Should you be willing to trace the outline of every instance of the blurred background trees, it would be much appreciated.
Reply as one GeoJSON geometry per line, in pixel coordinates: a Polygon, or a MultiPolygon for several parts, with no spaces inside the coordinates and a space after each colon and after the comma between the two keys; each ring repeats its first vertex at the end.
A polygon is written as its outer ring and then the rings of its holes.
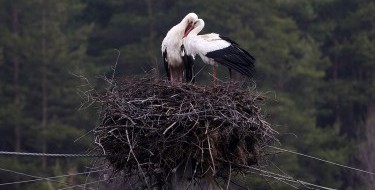
{"type": "MultiPolygon", "coordinates": [[[[257,75],[255,79],[259,91],[263,91],[269,100],[263,112],[268,114],[271,122],[280,133],[281,145],[290,149],[340,163],[354,166],[373,171],[374,167],[374,141],[369,134],[373,134],[374,106],[375,36],[375,2],[368,0],[319,0],[309,1],[291,0],[263,1],[245,0],[223,1],[201,1],[145,0],[141,1],[119,0],[83,0],[77,1],[27,0],[0,0],[0,150],[57,153],[84,152],[93,139],[89,135],[74,141],[95,127],[95,114],[89,111],[77,111],[81,101],[76,91],[81,81],[73,74],[83,74],[95,81],[95,76],[108,74],[117,57],[116,48],[121,52],[116,75],[123,76],[143,74],[156,67],[160,77],[165,77],[162,67],[160,44],[168,30],[190,12],[196,13],[207,22],[203,33],[216,32],[232,38],[257,58],[257,75]]],[[[302,180],[329,187],[343,189],[371,189],[374,185],[374,177],[361,175],[341,168],[288,154],[282,154],[270,160],[283,171],[302,180]]],[[[80,170],[87,166],[88,162],[74,160],[6,157],[1,156],[0,167],[42,176],[64,174],[73,169],[80,170]]],[[[247,183],[257,189],[290,189],[290,187],[276,182],[267,182],[262,179],[248,179],[247,183]]],[[[51,189],[42,182],[31,185],[4,186],[5,189],[51,189]]],[[[210,70],[199,62],[195,65],[205,71],[199,73],[199,83],[208,82],[210,70]]],[[[0,183],[19,180],[19,177],[1,173],[0,183]]],[[[270,164],[271,169],[278,170],[270,164]]],[[[222,73],[227,70],[221,68],[222,73]]]]}

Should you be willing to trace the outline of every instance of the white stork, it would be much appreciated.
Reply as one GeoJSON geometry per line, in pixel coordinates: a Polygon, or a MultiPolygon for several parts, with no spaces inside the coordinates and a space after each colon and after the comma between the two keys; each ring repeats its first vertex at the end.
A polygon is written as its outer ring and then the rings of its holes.
{"type": "Polygon", "coordinates": [[[183,44],[186,51],[186,54],[191,55],[194,59],[197,54],[202,58],[203,62],[208,64],[213,65],[213,69],[214,85],[216,84],[217,70],[216,72],[217,63],[226,66],[229,70],[230,78],[232,77],[231,68],[242,74],[251,78],[255,72],[254,65],[256,59],[245,50],[240,47],[236,42],[228,38],[215,33],[213,33],[202,35],[197,34],[204,28],[205,24],[202,19],[199,19],[193,23],[193,29],[188,33],[187,37],[183,39],[183,44]]]}
{"type": "Polygon", "coordinates": [[[190,70],[192,63],[193,59],[188,57],[184,52],[184,47],[182,44],[182,39],[187,36],[190,31],[192,30],[193,24],[199,17],[194,13],[189,13],[184,17],[180,23],[171,28],[168,32],[166,36],[163,40],[161,48],[162,54],[164,61],[164,66],[166,70],[167,76],[169,80],[173,81],[173,74],[176,68],[177,69],[178,79],[181,83],[183,76],[183,67],[185,64],[186,74],[185,72],[187,82],[190,82],[192,79],[192,70],[190,70]]]}

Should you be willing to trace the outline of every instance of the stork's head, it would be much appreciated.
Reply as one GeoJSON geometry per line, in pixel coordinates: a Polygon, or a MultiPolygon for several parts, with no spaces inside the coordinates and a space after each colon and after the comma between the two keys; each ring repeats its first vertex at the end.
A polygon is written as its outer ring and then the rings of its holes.
{"type": "Polygon", "coordinates": [[[190,34],[190,33],[196,35],[204,28],[205,24],[203,20],[204,19],[198,19],[194,22],[193,22],[192,26],[190,28],[186,33],[186,36],[190,34]]]}
{"type": "Polygon", "coordinates": [[[203,28],[205,25],[205,21],[204,23],[203,19],[198,19],[193,23],[192,28],[193,29],[199,27],[203,28]]]}
{"type": "Polygon", "coordinates": [[[195,21],[198,20],[198,16],[194,13],[191,13],[187,14],[184,18],[181,23],[185,26],[184,37],[186,37],[190,31],[194,28],[193,26],[195,21]]]}

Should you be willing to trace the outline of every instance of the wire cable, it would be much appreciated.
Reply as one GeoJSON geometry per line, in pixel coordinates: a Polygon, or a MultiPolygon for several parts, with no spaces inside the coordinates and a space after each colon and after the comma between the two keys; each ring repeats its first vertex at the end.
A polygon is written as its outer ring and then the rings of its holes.
{"type": "Polygon", "coordinates": [[[302,185],[307,188],[312,189],[310,188],[315,189],[317,188],[327,190],[336,190],[333,188],[331,188],[318,185],[307,182],[300,180],[294,178],[290,176],[287,176],[275,173],[270,171],[264,170],[250,166],[244,166],[243,164],[243,167],[246,167],[256,171],[259,172],[260,175],[266,177],[273,178],[280,181],[284,180],[290,182],[296,183],[302,185]]]}
{"type": "Polygon", "coordinates": [[[32,175],[24,173],[11,170],[8,169],[0,168],[1,171],[12,173],[19,175],[30,177],[37,179],[44,180],[45,180],[58,183],[68,185],[67,183],[52,179],[44,179],[43,177],[37,176],[32,175]]]}
{"type": "MultiPolygon", "coordinates": [[[[11,182],[1,183],[0,186],[11,185],[15,184],[19,184],[33,182],[45,180],[49,180],[63,177],[67,177],[72,176],[81,175],[89,173],[92,173],[104,171],[108,170],[109,169],[104,169],[102,170],[98,170],[86,172],[82,172],[73,174],[69,174],[57,176],[47,177],[38,177],[37,179],[25,180],[21,181],[17,181],[11,182]]],[[[21,173],[17,172],[11,170],[3,169],[1,167],[1,170],[18,174],[20,174],[21,173]]]]}
{"type": "Polygon", "coordinates": [[[115,179],[120,177],[121,176],[116,176],[118,177],[114,177],[109,179],[104,179],[91,182],[87,182],[89,183],[75,185],[63,188],[59,188],[58,190],[62,190],[69,189],[76,187],[87,185],[101,182],[110,180],[115,179]]]}
{"type": "Polygon", "coordinates": [[[289,150],[280,148],[278,147],[268,145],[268,147],[270,147],[278,150],[295,154],[301,156],[317,160],[323,162],[327,163],[341,167],[357,171],[368,174],[373,175],[375,175],[375,173],[361,169],[352,167],[345,165],[337,163],[327,160],[313,156],[312,156],[305,154],[289,150]]]}
{"type": "MultiPolygon", "coordinates": [[[[253,166],[251,166],[239,164],[238,167],[241,167],[251,169],[247,172],[250,173],[252,173],[260,175],[264,177],[272,178],[280,181],[285,180],[284,182],[286,181],[291,182],[302,185],[304,187],[310,189],[317,189],[315,188],[326,190],[336,190],[336,189],[328,187],[318,185],[300,180],[299,180],[287,175],[284,175],[261,169],[253,166]]],[[[233,164],[233,163],[224,160],[220,160],[222,161],[233,164]]]]}
{"type": "Polygon", "coordinates": [[[47,153],[23,152],[18,152],[4,151],[0,151],[0,155],[5,155],[22,156],[30,156],[47,157],[77,157],[75,158],[84,157],[105,157],[108,155],[100,154],[102,155],[94,154],[69,154],[59,153],[55,154],[47,153]]]}

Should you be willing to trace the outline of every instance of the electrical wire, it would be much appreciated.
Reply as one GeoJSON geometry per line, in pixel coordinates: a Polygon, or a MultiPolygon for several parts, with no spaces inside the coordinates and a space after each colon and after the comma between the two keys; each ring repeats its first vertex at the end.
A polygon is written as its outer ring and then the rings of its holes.
{"type": "MultiPolygon", "coordinates": [[[[47,177],[43,177],[33,176],[38,179],[35,179],[19,181],[10,182],[2,183],[0,185],[1,186],[9,185],[18,184],[26,183],[39,181],[46,180],[48,181],[49,180],[64,177],[66,177],[80,175],[91,173],[94,173],[108,170],[109,169],[104,169],[102,170],[98,170],[86,172],[82,172],[73,174],[69,174],[57,176],[47,177]]],[[[6,169],[0,168],[0,170],[17,174],[21,175],[25,175],[22,173],[6,169]]]]}
{"type": "Polygon", "coordinates": [[[36,179],[45,180],[58,183],[63,184],[70,185],[68,184],[67,183],[52,179],[44,179],[43,177],[37,176],[32,175],[24,173],[11,170],[8,169],[0,168],[0,172],[1,171],[12,173],[19,175],[30,177],[31,177],[36,179]]]}
{"type": "MultiPolygon", "coordinates": [[[[258,174],[262,176],[272,178],[280,181],[284,180],[290,182],[299,184],[307,188],[311,189],[315,189],[317,188],[325,190],[336,190],[333,188],[331,188],[314,184],[300,180],[294,178],[290,176],[287,176],[279,174],[273,172],[250,166],[246,166],[244,165],[242,166],[256,171],[259,172],[258,174]]],[[[253,173],[255,172],[250,172],[253,173]]]]}
{"type": "Polygon", "coordinates": [[[341,167],[348,169],[354,170],[357,171],[368,174],[373,175],[375,175],[375,173],[361,169],[345,165],[334,162],[320,158],[313,156],[312,156],[305,154],[293,151],[269,145],[268,147],[276,149],[282,151],[287,152],[301,156],[317,160],[323,162],[327,163],[341,167]]]}
{"type": "MultiPolygon", "coordinates": [[[[61,153],[57,154],[45,153],[40,153],[20,152],[0,151],[0,155],[26,156],[50,157],[77,157],[75,158],[84,157],[105,157],[108,155],[101,154],[103,155],[91,154],[67,154],[61,153]]],[[[11,172],[16,174],[23,175],[36,178],[36,179],[20,181],[10,182],[0,184],[0,186],[15,184],[25,183],[38,181],[45,180],[49,181],[60,182],[52,179],[63,177],[99,172],[105,170],[99,170],[87,172],[57,176],[49,177],[45,178],[31,175],[6,169],[0,168],[1,171],[11,172]]],[[[375,175],[375,173],[361,169],[341,164],[320,158],[316,157],[290,150],[268,145],[268,147],[285,152],[294,154],[316,160],[348,169],[349,169],[372,175],[375,175]]],[[[299,180],[295,179],[291,177],[263,170],[253,167],[247,166],[254,170],[261,172],[261,175],[265,177],[270,177],[279,180],[284,180],[290,182],[298,183],[302,185],[306,185],[319,188],[329,190],[333,190],[331,188],[320,186],[299,180]]],[[[100,180],[103,181],[105,180],[100,180]]]]}
{"type": "Polygon", "coordinates": [[[55,154],[47,153],[23,152],[18,152],[4,151],[0,151],[0,155],[5,155],[22,156],[30,156],[47,157],[105,157],[108,155],[100,154],[102,155],[94,154],[71,154],[59,153],[55,154]]]}
{"type": "Polygon", "coordinates": [[[104,179],[91,182],[82,184],[75,185],[63,188],[59,188],[58,190],[62,190],[69,189],[76,187],[82,186],[95,183],[101,182],[114,179],[118,178],[121,176],[116,176],[118,177],[114,177],[109,179],[104,179]]]}

